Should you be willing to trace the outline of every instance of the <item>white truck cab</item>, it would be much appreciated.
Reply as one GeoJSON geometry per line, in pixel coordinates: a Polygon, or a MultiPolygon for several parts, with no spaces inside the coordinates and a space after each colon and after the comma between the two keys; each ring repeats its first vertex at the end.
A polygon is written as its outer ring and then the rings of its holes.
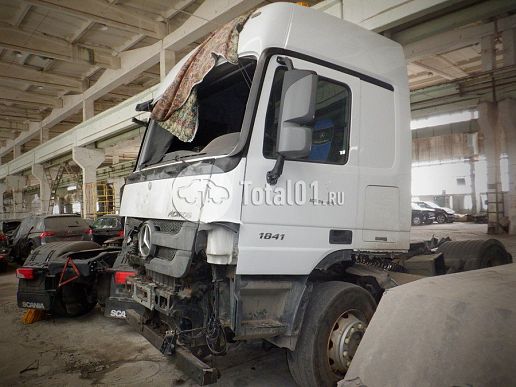
{"type": "MultiPolygon", "coordinates": [[[[126,217],[124,246],[113,269],[131,268],[137,275],[128,277],[132,307],[127,305],[127,318],[166,354],[176,353],[181,359],[223,354],[232,340],[265,339],[288,350],[289,366],[297,383],[304,386],[330,386],[344,376],[383,290],[397,285],[405,268],[402,258],[409,251],[411,139],[407,73],[402,46],[382,36],[323,13],[293,4],[275,3],[253,11],[240,33],[238,43],[239,65],[220,60],[198,86],[198,128],[192,142],[182,142],[156,121],[150,119],[135,169],[124,187],[120,213],[126,217]]],[[[190,53],[170,71],[155,99],[143,105],[150,110],[177,75],[190,53]]],[[[216,381],[216,372],[197,359],[188,362],[201,370],[198,382],[203,385],[216,381]]],[[[418,270],[436,270],[437,256],[418,261],[418,270]]]]}

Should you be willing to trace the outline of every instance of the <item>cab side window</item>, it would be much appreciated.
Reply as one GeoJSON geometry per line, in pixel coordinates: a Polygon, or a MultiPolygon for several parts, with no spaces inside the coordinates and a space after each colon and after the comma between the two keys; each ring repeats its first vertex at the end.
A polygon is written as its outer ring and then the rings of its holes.
{"type": "MultiPolygon", "coordinates": [[[[351,116],[351,91],[347,85],[319,76],[317,88],[315,118],[312,126],[312,145],[310,154],[306,158],[295,159],[301,161],[337,164],[344,164],[348,161],[349,145],[349,132],[351,116]]],[[[275,73],[266,116],[263,150],[264,157],[273,159],[277,157],[276,148],[276,143],[280,110],[282,86],[284,75],[287,70],[283,67],[278,67],[275,73]]]]}

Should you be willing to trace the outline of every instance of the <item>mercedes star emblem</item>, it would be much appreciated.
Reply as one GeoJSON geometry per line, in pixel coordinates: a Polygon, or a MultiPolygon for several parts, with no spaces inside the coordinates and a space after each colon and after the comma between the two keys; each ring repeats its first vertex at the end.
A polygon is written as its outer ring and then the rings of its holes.
{"type": "Polygon", "coordinates": [[[149,222],[145,222],[140,229],[138,237],[138,243],[139,251],[142,257],[146,258],[153,253],[153,245],[151,241],[152,233],[155,229],[154,225],[149,222]]]}

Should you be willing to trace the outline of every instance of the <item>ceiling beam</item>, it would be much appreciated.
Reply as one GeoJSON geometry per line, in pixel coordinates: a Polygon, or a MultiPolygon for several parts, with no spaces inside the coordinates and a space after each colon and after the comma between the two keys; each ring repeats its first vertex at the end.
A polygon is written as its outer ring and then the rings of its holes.
{"type": "Polygon", "coordinates": [[[516,15],[514,15],[498,20],[496,23],[492,22],[445,32],[405,45],[404,50],[407,61],[413,62],[429,56],[457,50],[478,43],[483,36],[488,36],[512,28],[516,27],[516,15]]]}
{"type": "Polygon", "coordinates": [[[126,31],[142,34],[158,39],[163,38],[166,33],[166,24],[159,22],[116,4],[109,4],[104,1],[98,0],[25,0],[30,4],[40,7],[64,13],[126,31]]]}
{"type": "Polygon", "coordinates": [[[419,61],[414,61],[411,63],[417,66],[426,71],[429,71],[436,75],[448,80],[451,80],[468,76],[469,75],[459,67],[439,56],[432,56],[419,61]]]}
{"type": "Polygon", "coordinates": [[[12,129],[8,128],[9,127],[5,128],[1,126],[0,127],[0,138],[7,139],[12,139],[13,137],[12,132],[11,134],[12,129]]]}
{"type": "Polygon", "coordinates": [[[378,1],[342,0],[327,0],[314,5],[313,8],[323,11],[337,17],[357,24],[365,28],[379,33],[392,28],[417,20],[422,17],[441,11],[460,2],[462,0],[400,0],[378,1]]]}
{"type": "Polygon", "coordinates": [[[37,86],[50,87],[77,92],[83,92],[86,88],[86,82],[79,79],[67,76],[49,73],[31,68],[27,66],[23,66],[12,63],[0,62],[0,79],[12,79],[26,82],[37,86]]]}
{"type": "Polygon", "coordinates": [[[259,5],[263,1],[257,0],[211,0],[209,1],[204,1],[188,19],[178,28],[172,32],[163,39],[163,45],[162,49],[167,50],[178,51],[208,34],[218,27],[238,16],[245,13],[259,5]]]}
{"type": "Polygon", "coordinates": [[[70,40],[69,38],[69,42],[73,44],[80,40],[91,28],[94,24],[95,23],[89,20],[88,20],[81,26],[79,30],[78,29],[70,40]]]}
{"type": "Polygon", "coordinates": [[[56,107],[62,107],[62,101],[57,98],[19,90],[17,89],[0,86],[0,100],[4,100],[16,102],[18,101],[41,105],[56,107]]]}
{"type": "Polygon", "coordinates": [[[489,0],[464,8],[458,10],[432,20],[420,23],[414,26],[391,35],[392,39],[403,45],[424,39],[435,35],[441,33],[459,28],[471,23],[481,20],[488,20],[489,18],[501,15],[509,11],[516,10],[516,3],[512,0],[489,0]]]}
{"type": "MultiPolygon", "coordinates": [[[[31,123],[29,131],[22,133],[13,144],[20,145],[34,136],[38,135],[41,129],[51,128],[71,115],[78,112],[82,109],[82,102],[87,99],[97,99],[118,87],[135,79],[143,72],[159,62],[160,53],[162,49],[168,49],[179,50],[187,46],[199,38],[214,30],[218,26],[225,23],[257,6],[262,0],[211,0],[202,4],[190,18],[177,30],[168,35],[163,41],[159,41],[152,45],[120,53],[121,66],[120,70],[107,69],[94,85],[81,94],[77,95],[68,95],[63,97],[63,107],[54,110],[44,119],[40,122],[31,123]]],[[[0,156],[10,152],[12,145],[12,143],[0,149],[0,156]]]]}
{"type": "Polygon", "coordinates": [[[41,114],[35,113],[33,110],[29,111],[26,109],[18,109],[15,107],[8,107],[0,106],[0,113],[3,118],[11,120],[25,121],[29,120],[30,121],[40,121],[44,118],[41,114]]]}
{"type": "Polygon", "coordinates": [[[19,2],[20,9],[19,7],[18,12],[15,16],[12,22],[12,25],[17,26],[19,26],[31,8],[31,5],[23,2],[19,2]]]}
{"type": "Polygon", "coordinates": [[[95,48],[87,48],[71,44],[64,40],[34,32],[28,32],[5,23],[0,23],[0,47],[57,59],[73,63],[84,63],[92,65],[97,65],[107,68],[115,69],[120,67],[120,59],[112,55],[110,50],[95,48]]]}
{"type": "Polygon", "coordinates": [[[182,12],[186,8],[195,2],[195,0],[178,0],[174,5],[174,6],[165,11],[161,13],[161,16],[166,20],[167,20],[182,12]]]}
{"type": "Polygon", "coordinates": [[[8,121],[10,120],[0,119],[0,126],[2,129],[19,130],[27,130],[29,127],[27,123],[8,121]]]}

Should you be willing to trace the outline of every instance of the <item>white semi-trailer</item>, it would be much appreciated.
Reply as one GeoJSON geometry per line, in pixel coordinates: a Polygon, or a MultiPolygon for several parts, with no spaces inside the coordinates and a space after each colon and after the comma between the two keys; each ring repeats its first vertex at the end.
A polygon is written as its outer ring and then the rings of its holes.
{"type": "MultiPolygon", "coordinates": [[[[288,362],[294,379],[300,386],[330,386],[343,378],[384,290],[421,277],[413,275],[435,275],[511,262],[511,257],[497,241],[473,242],[458,247],[454,242],[418,244],[410,246],[411,207],[410,202],[411,146],[409,96],[406,67],[402,46],[384,37],[318,11],[292,4],[274,3],[252,13],[239,32],[236,65],[220,59],[197,87],[198,129],[192,141],[182,142],[159,121],[150,119],[135,169],[124,187],[120,213],[126,217],[124,245],[114,265],[110,297],[106,300],[106,315],[125,318],[165,353],[173,356],[201,384],[216,382],[218,372],[199,360],[208,355],[223,355],[232,341],[263,339],[288,350],[288,362]]],[[[188,55],[171,70],[155,99],[138,107],[151,111],[191,56],[188,55]]]]}

